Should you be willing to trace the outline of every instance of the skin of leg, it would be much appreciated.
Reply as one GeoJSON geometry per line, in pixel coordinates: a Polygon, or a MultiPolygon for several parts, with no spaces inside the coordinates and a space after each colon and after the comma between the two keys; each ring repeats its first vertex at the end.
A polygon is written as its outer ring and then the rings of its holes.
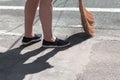
{"type": "Polygon", "coordinates": [[[53,35],[52,28],[52,23],[53,9],[53,4],[52,0],[40,0],[40,4],[39,7],[40,7],[39,11],[40,17],[39,15],[41,22],[43,31],[44,39],[44,40],[49,41],[55,41],[56,37],[53,35]]]}
{"type": "Polygon", "coordinates": [[[25,37],[30,37],[28,38],[33,37],[34,37],[33,27],[33,23],[36,12],[38,6],[39,0],[27,0],[25,6],[24,15],[25,13],[25,35],[24,33],[25,37]]]}

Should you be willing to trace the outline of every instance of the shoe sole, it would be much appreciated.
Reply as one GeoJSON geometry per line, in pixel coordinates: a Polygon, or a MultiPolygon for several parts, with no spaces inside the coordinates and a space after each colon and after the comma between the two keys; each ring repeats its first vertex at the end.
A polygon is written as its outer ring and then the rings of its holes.
{"type": "Polygon", "coordinates": [[[70,43],[68,43],[68,44],[60,46],[49,45],[51,46],[42,45],[42,47],[49,48],[55,48],[60,47],[58,48],[62,47],[66,47],[70,45],[70,43]]]}
{"type": "Polygon", "coordinates": [[[37,42],[41,40],[41,37],[40,39],[32,40],[31,41],[26,43],[24,42],[22,42],[23,45],[27,45],[33,43],[33,42],[37,42]]]}

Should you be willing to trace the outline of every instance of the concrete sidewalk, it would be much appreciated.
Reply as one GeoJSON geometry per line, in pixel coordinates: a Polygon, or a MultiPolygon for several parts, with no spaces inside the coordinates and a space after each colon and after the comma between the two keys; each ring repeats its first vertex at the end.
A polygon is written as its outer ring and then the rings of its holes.
{"type": "MultiPolygon", "coordinates": [[[[120,80],[120,49],[119,51],[120,43],[120,35],[119,21],[115,22],[118,17],[120,14],[118,13],[94,13],[96,23],[95,26],[96,31],[95,36],[91,38],[86,35],[83,30],[79,25],[81,25],[80,18],[78,18],[79,14],[79,12],[68,11],[54,11],[53,22],[53,31],[56,36],[60,38],[69,40],[71,42],[71,46],[63,48],[45,48],[41,47],[42,41],[33,44],[28,46],[21,46],[21,40],[23,36],[24,19],[23,10],[0,10],[0,80],[120,80]],[[112,19],[115,23],[115,26],[112,22],[112,19]],[[114,17],[110,17],[113,16],[114,14],[114,17]]],[[[55,5],[56,6],[61,7],[70,6],[74,6],[77,4],[72,0],[68,1],[64,4],[62,3],[66,1],[67,0],[62,0],[64,1],[57,1],[55,5]],[[73,3],[73,5],[69,4],[73,3]]],[[[36,34],[37,33],[42,33],[42,29],[39,27],[41,26],[39,20],[38,13],[37,13],[34,26],[36,34]]],[[[3,2],[4,4],[6,3],[2,0],[2,4],[3,2]]],[[[13,5],[12,1],[10,5],[13,5]]],[[[17,4],[20,3],[16,1],[17,4]]],[[[97,1],[100,2],[100,0],[97,1]]],[[[101,6],[100,3],[99,6],[101,6]]]]}
{"type": "Polygon", "coordinates": [[[98,34],[92,38],[87,37],[84,33],[80,32],[80,28],[75,29],[67,28],[57,28],[55,33],[60,37],[68,40],[72,43],[71,46],[64,48],[43,48],[41,47],[41,43],[42,41],[29,46],[21,46],[21,38],[18,42],[14,47],[4,52],[0,52],[0,79],[3,80],[118,80],[120,79],[119,75],[120,73],[119,68],[120,70],[119,64],[120,66],[120,52],[119,48],[120,44],[120,39],[119,37],[101,36],[98,34]],[[69,32],[63,34],[62,35],[60,31],[67,32],[69,32]],[[66,34],[67,34],[67,38],[66,35],[66,34]]]}

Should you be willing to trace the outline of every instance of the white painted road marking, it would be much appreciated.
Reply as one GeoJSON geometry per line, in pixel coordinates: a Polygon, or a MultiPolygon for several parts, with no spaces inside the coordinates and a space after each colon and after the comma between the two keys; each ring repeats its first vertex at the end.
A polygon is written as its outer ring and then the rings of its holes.
{"type": "MultiPolygon", "coordinates": [[[[86,8],[90,11],[95,12],[120,12],[120,8],[86,8]]],[[[79,11],[79,8],[75,7],[63,7],[65,8],[61,7],[54,7],[54,9],[52,10],[57,11],[79,11]]],[[[24,10],[24,6],[0,6],[0,10],[24,10]]]]}
{"type": "Polygon", "coordinates": [[[21,36],[23,34],[11,32],[7,32],[7,30],[0,30],[0,35],[4,35],[17,36],[21,36]]]}
{"type": "Polygon", "coordinates": [[[68,27],[70,27],[73,28],[71,27],[76,28],[82,28],[82,25],[68,25],[68,27]]]}

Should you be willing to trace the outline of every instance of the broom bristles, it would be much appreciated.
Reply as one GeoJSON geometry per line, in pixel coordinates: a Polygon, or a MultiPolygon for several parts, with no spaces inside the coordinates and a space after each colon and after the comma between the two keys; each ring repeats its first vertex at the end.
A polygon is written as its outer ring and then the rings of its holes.
{"type": "Polygon", "coordinates": [[[79,0],[79,7],[81,15],[81,20],[83,28],[85,32],[86,33],[91,36],[93,36],[94,32],[94,27],[93,26],[94,22],[94,18],[92,14],[91,12],[90,14],[89,10],[88,12],[85,6],[84,5],[82,0],[79,0]]]}

